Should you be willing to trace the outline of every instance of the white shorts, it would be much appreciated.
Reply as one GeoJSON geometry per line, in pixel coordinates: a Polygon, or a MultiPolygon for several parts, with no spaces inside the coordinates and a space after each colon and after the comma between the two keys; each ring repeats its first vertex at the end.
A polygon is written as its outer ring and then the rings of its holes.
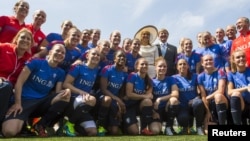
{"type": "Polygon", "coordinates": [[[80,124],[82,128],[83,127],[84,129],[89,128],[96,128],[96,124],[92,119],[91,121],[87,121],[83,122],[80,124]]]}
{"type": "Polygon", "coordinates": [[[74,101],[73,107],[74,107],[75,110],[76,108],[76,107],[82,104],[84,104],[85,101],[83,100],[84,96],[85,95],[80,95],[76,97],[74,101]]]}

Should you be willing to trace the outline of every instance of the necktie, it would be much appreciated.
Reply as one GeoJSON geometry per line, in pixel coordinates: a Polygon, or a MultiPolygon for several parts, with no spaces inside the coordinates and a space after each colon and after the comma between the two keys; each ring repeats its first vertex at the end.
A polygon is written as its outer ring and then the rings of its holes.
{"type": "Polygon", "coordinates": [[[161,49],[162,56],[164,57],[166,53],[166,45],[164,44],[162,44],[161,49]]]}

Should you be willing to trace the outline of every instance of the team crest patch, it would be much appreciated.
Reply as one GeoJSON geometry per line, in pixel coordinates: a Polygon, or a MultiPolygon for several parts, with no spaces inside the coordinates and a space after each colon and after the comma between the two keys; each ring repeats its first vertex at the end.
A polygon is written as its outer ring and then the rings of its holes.
{"type": "Polygon", "coordinates": [[[213,81],[216,82],[217,82],[217,78],[214,78],[213,81]]]}
{"type": "Polygon", "coordinates": [[[248,82],[250,82],[250,77],[247,77],[248,82]]]}
{"type": "Polygon", "coordinates": [[[126,119],[126,123],[130,123],[131,121],[129,117],[127,118],[126,119]]]}

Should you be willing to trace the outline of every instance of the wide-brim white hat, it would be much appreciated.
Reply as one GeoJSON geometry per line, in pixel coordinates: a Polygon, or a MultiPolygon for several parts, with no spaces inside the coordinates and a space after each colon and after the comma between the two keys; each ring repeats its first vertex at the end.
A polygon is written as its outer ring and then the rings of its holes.
{"type": "Polygon", "coordinates": [[[147,31],[150,32],[150,44],[153,44],[157,37],[158,33],[158,31],[156,27],[152,25],[147,25],[143,27],[138,30],[134,36],[134,38],[141,39],[141,34],[143,31],[147,31]]]}

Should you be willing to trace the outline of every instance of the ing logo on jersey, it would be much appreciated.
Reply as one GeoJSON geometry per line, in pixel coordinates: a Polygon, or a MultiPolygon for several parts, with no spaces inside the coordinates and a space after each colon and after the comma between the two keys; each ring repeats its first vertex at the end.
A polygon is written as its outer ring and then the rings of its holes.
{"type": "MultiPolygon", "coordinates": [[[[242,88],[247,86],[244,84],[236,84],[235,88],[242,88]]],[[[249,85],[249,84],[248,83],[248,85],[249,85]]]]}
{"type": "Polygon", "coordinates": [[[153,93],[156,95],[164,95],[169,93],[169,90],[167,86],[167,83],[160,83],[162,84],[158,85],[156,91],[155,89],[153,93]]]}
{"type": "Polygon", "coordinates": [[[38,83],[43,86],[52,87],[53,85],[52,81],[48,81],[44,79],[39,77],[39,76],[34,75],[33,77],[32,75],[32,81],[38,83]]]}
{"type": "Polygon", "coordinates": [[[167,84],[165,83],[163,83],[162,87],[165,88],[167,87],[167,84]]]}

